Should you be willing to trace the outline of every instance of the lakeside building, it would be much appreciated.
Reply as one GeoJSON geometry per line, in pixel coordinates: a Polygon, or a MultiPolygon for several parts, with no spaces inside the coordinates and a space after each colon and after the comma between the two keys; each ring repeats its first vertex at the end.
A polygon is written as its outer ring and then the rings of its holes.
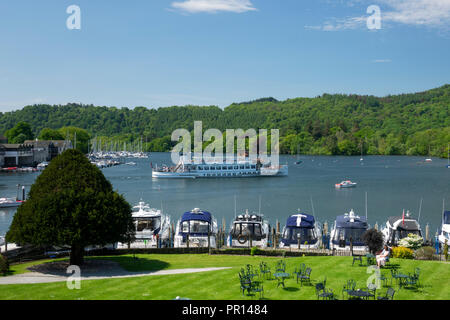
{"type": "MultiPolygon", "coordinates": [[[[16,144],[0,143],[0,167],[16,167],[35,166],[40,163],[50,161],[65,150],[73,148],[71,141],[61,140],[27,140],[22,144],[16,144]]],[[[0,138],[0,141],[5,141],[0,138]]]]}
{"type": "Polygon", "coordinates": [[[58,155],[68,149],[72,149],[72,145],[71,141],[67,140],[41,140],[35,139],[37,140],[26,140],[24,143],[32,146],[33,156],[33,161],[35,165],[42,162],[50,161],[58,155]]]}

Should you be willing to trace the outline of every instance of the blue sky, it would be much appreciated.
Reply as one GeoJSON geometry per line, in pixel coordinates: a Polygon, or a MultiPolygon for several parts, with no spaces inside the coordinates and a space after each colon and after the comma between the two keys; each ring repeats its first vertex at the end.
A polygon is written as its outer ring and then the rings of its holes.
{"type": "Polygon", "coordinates": [[[0,5],[0,112],[15,110],[34,103],[63,104],[70,102],[122,107],[144,106],[148,108],[188,104],[226,106],[234,102],[246,101],[269,96],[282,100],[297,97],[311,97],[325,93],[350,93],[383,95],[420,91],[450,83],[450,0],[301,0],[162,0],[104,1],[98,0],[44,1],[1,0],[0,5]],[[69,30],[66,26],[69,5],[78,5],[81,11],[81,30],[69,30]],[[378,5],[381,11],[381,29],[369,30],[366,24],[369,5],[378,5]]]}

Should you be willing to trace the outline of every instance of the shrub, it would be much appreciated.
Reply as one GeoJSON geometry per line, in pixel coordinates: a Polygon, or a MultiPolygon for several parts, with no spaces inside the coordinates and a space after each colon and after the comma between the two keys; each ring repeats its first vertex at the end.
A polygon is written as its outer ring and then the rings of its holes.
{"type": "Polygon", "coordinates": [[[404,247],[393,247],[392,250],[392,257],[394,258],[409,259],[413,259],[414,255],[414,251],[412,249],[404,247]]]}
{"type": "Polygon", "coordinates": [[[383,236],[381,232],[373,228],[368,230],[363,234],[362,238],[364,242],[368,247],[370,252],[374,254],[382,249],[383,245],[383,236]]]}
{"type": "Polygon", "coordinates": [[[9,269],[9,264],[8,259],[1,254],[0,255],[0,274],[3,274],[4,276],[8,273],[9,269]]]}
{"type": "Polygon", "coordinates": [[[399,246],[401,247],[410,248],[414,250],[418,249],[419,248],[423,245],[423,238],[417,235],[413,234],[408,234],[408,236],[404,238],[399,241],[399,246]]]}
{"type": "Polygon", "coordinates": [[[256,247],[252,247],[250,252],[251,256],[254,256],[260,253],[260,250],[256,247]]]}
{"type": "Polygon", "coordinates": [[[421,260],[432,260],[434,255],[434,248],[433,248],[429,246],[425,246],[416,250],[414,254],[416,259],[421,260]]]}

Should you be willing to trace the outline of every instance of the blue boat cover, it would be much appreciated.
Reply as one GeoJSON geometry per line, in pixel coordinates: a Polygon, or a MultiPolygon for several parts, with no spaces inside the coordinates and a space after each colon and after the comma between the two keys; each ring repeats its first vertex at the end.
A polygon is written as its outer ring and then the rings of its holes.
{"type": "Polygon", "coordinates": [[[314,228],[314,226],[315,220],[313,216],[305,213],[301,213],[293,215],[287,218],[286,227],[295,227],[310,228],[314,228]]]}
{"type": "Polygon", "coordinates": [[[186,221],[196,220],[199,221],[204,221],[210,223],[211,223],[211,215],[209,212],[203,211],[196,212],[188,211],[190,212],[186,212],[182,215],[181,222],[186,221]]]}
{"type": "Polygon", "coordinates": [[[350,222],[350,216],[341,215],[336,217],[336,227],[339,228],[345,228],[362,229],[366,229],[368,226],[367,222],[365,217],[354,218],[354,222],[350,222]]]}
{"type": "Polygon", "coordinates": [[[446,224],[450,224],[450,211],[444,211],[443,218],[443,223],[446,224]]]}

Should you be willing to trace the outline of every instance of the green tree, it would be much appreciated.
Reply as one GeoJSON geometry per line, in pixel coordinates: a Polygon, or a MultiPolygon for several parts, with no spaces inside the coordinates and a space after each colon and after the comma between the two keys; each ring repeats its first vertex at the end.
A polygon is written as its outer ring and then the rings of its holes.
{"type": "Polygon", "coordinates": [[[30,125],[26,122],[20,121],[11,129],[6,131],[5,135],[7,138],[9,143],[22,143],[26,140],[32,140],[34,136],[30,125]]]}
{"type": "Polygon", "coordinates": [[[44,170],[31,187],[28,200],[18,208],[6,237],[7,241],[22,244],[30,244],[38,246],[63,245],[71,245],[70,264],[79,265],[83,264],[84,248],[89,245],[104,245],[119,242],[125,242],[133,236],[133,224],[130,206],[121,195],[113,191],[111,183],[107,180],[99,169],[91,164],[87,158],[79,151],[72,149],[64,152],[53,160],[48,167],[44,170]]]}
{"type": "Polygon", "coordinates": [[[71,141],[74,148],[76,143],[76,149],[84,153],[88,153],[88,146],[90,138],[90,136],[87,130],[76,127],[68,126],[70,127],[64,127],[60,129],[59,130],[60,134],[64,137],[71,141]]]}
{"type": "Polygon", "coordinates": [[[42,129],[38,137],[38,139],[43,140],[64,140],[65,138],[61,132],[60,131],[48,128],[43,128],[45,129],[42,129]]]}

